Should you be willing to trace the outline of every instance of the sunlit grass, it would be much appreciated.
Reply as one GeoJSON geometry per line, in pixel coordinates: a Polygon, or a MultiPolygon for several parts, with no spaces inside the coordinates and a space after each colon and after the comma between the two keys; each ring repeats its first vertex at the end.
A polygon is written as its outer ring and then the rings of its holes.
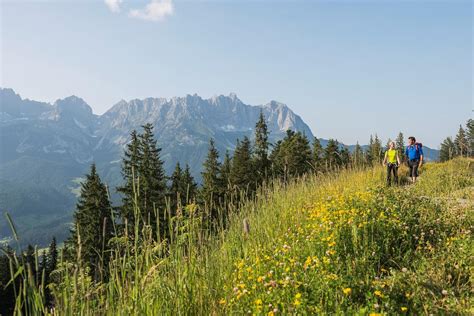
{"type": "Polygon", "coordinates": [[[62,261],[52,277],[55,282],[51,286],[55,299],[55,309],[47,312],[43,306],[42,291],[35,291],[34,280],[26,277],[19,290],[17,312],[28,309],[30,313],[48,312],[59,315],[81,314],[85,315],[232,314],[313,314],[356,313],[409,314],[469,314],[474,303],[471,295],[473,202],[474,198],[473,160],[458,159],[447,163],[425,165],[417,185],[386,188],[384,170],[377,168],[366,171],[343,171],[336,175],[309,176],[286,185],[279,183],[263,188],[255,200],[237,205],[230,204],[230,225],[216,234],[209,234],[203,227],[195,205],[188,206],[184,216],[174,220],[172,242],[153,242],[146,231],[134,232],[142,239],[122,237],[113,240],[114,252],[107,282],[94,284],[84,268],[74,262],[62,261]]]}

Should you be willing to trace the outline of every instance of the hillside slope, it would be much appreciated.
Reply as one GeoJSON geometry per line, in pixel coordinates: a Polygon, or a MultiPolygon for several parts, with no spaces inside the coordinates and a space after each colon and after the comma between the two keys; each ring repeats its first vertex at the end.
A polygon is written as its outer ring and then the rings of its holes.
{"type": "Polygon", "coordinates": [[[287,186],[276,185],[273,189],[266,189],[256,202],[246,204],[240,212],[232,215],[231,226],[216,238],[206,238],[196,229],[198,223],[192,220],[182,226],[185,233],[168,248],[168,256],[163,256],[163,245],[145,243],[130,249],[121,248],[121,254],[111,266],[111,279],[105,284],[93,285],[84,273],[60,271],[66,280],[54,289],[59,314],[79,312],[86,314],[135,315],[180,314],[300,314],[378,314],[467,314],[472,312],[472,239],[474,188],[474,160],[460,160],[426,166],[417,185],[385,188],[383,170],[347,171],[333,177],[310,177],[287,186]],[[247,224],[246,232],[241,231],[243,218],[247,224]]]}

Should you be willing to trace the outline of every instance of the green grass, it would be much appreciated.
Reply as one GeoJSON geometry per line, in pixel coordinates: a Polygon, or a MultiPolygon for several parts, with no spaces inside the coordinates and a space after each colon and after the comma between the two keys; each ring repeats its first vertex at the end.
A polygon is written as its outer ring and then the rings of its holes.
{"type": "MultiPolygon", "coordinates": [[[[213,236],[202,230],[198,217],[176,219],[179,230],[170,244],[156,243],[146,239],[139,243],[120,238],[113,240],[116,250],[110,269],[109,282],[94,284],[83,268],[76,263],[62,262],[52,276],[57,283],[50,285],[56,300],[55,314],[108,315],[244,314],[376,314],[472,314],[474,303],[472,296],[473,255],[472,238],[474,187],[474,160],[458,159],[447,163],[425,165],[417,185],[388,188],[384,186],[384,171],[378,168],[367,171],[344,171],[335,176],[309,176],[288,185],[277,184],[262,189],[255,201],[233,207],[229,227],[213,236]],[[243,231],[244,221],[249,228],[243,231]]],[[[17,312],[28,307],[30,313],[44,313],[41,294],[25,280],[18,301],[17,312]]],[[[188,206],[189,213],[193,213],[194,206],[188,206]]]]}

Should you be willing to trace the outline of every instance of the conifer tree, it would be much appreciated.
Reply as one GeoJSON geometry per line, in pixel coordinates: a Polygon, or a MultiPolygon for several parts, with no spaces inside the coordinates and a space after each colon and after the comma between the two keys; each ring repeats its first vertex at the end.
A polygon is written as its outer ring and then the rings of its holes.
{"type": "Polygon", "coordinates": [[[239,194],[239,192],[245,191],[247,196],[251,196],[254,192],[256,188],[256,177],[254,171],[254,167],[252,159],[251,145],[248,137],[244,137],[242,141],[237,140],[237,143],[233,158],[230,175],[230,182],[233,189],[235,193],[239,194]]]}
{"type": "Polygon", "coordinates": [[[324,150],[319,139],[316,137],[314,137],[312,145],[312,165],[315,171],[320,171],[322,170],[324,150]]]}
{"type": "Polygon", "coordinates": [[[341,163],[341,160],[339,148],[339,144],[337,140],[331,139],[329,139],[325,149],[324,155],[324,159],[328,170],[333,170],[338,167],[341,163]]]}
{"type": "Polygon", "coordinates": [[[395,142],[399,157],[401,162],[405,161],[405,149],[404,136],[402,132],[399,132],[395,142]]]}
{"type": "Polygon", "coordinates": [[[95,164],[92,164],[90,171],[85,180],[81,185],[81,190],[74,215],[74,225],[71,231],[71,236],[66,243],[75,250],[72,254],[76,260],[80,259],[82,264],[88,267],[94,280],[98,280],[104,277],[109,258],[109,251],[108,243],[113,234],[113,227],[111,209],[111,204],[109,200],[106,186],[104,185],[96,171],[95,164]]]}
{"type": "Polygon", "coordinates": [[[380,164],[383,154],[383,150],[381,141],[378,137],[376,133],[375,136],[374,141],[373,143],[371,156],[374,158],[374,162],[377,164],[380,164]]]}
{"type": "Polygon", "coordinates": [[[441,145],[440,149],[439,158],[441,162],[447,161],[453,158],[457,155],[457,151],[455,143],[453,142],[451,137],[447,137],[443,142],[441,145]]]}
{"type": "Polygon", "coordinates": [[[169,191],[171,203],[171,210],[172,212],[171,216],[175,216],[178,209],[183,206],[183,201],[186,197],[186,191],[183,192],[183,172],[178,161],[174,170],[171,176],[171,183],[169,191]],[[184,194],[184,199],[182,198],[184,194]]]}
{"type": "Polygon", "coordinates": [[[255,143],[254,148],[256,177],[257,183],[263,182],[268,176],[269,171],[270,167],[270,161],[268,157],[269,145],[268,137],[269,133],[265,118],[262,111],[260,111],[259,119],[256,124],[255,129],[255,143]]]}
{"type": "Polygon", "coordinates": [[[141,159],[140,144],[137,132],[133,130],[130,135],[131,139],[126,148],[122,162],[122,171],[121,171],[124,182],[124,184],[116,189],[122,195],[122,204],[119,210],[119,212],[122,222],[128,226],[129,232],[133,232],[135,221],[134,206],[135,208],[135,202],[138,202],[138,191],[139,185],[138,181],[139,177],[139,164],[141,159]]]}
{"type": "Polygon", "coordinates": [[[343,146],[341,150],[340,149],[340,153],[341,165],[344,167],[349,167],[351,160],[351,155],[347,146],[343,146]]]}
{"type": "Polygon", "coordinates": [[[271,171],[272,177],[276,178],[280,178],[283,177],[284,172],[283,167],[282,155],[281,151],[283,141],[282,140],[278,140],[274,145],[269,157],[271,167],[271,171]]]}
{"type": "MultiPolygon", "coordinates": [[[[0,253],[0,315],[14,315],[14,308],[16,299],[15,294],[14,287],[19,288],[20,278],[17,278],[14,282],[10,282],[11,278],[10,265],[10,260],[12,260],[11,263],[14,263],[13,258],[14,253],[13,249],[9,245],[4,249],[5,255],[2,250],[0,253]]],[[[16,269],[15,265],[13,269],[16,269]]]]}
{"type": "Polygon", "coordinates": [[[373,165],[374,161],[374,158],[372,154],[373,154],[374,140],[372,135],[370,135],[370,138],[367,150],[366,149],[366,154],[367,162],[369,165],[373,165]]]}
{"type": "Polygon", "coordinates": [[[197,184],[194,179],[194,178],[191,174],[190,168],[188,164],[186,164],[185,168],[182,174],[182,183],[181,181],[182,186],[181,189],[183,193],[182,198],[182,206],[186,205],[195,201],[195,199],[197,192],[197,184]]]}
{"type": "Polygon", "coordinates": [[[160,239],[168,237],[169,229],[169,214],[167,214],[165,198],[167,194],[166,178],[163,166],[163,162],[160,157],[161,148],[158,147],[153,132],[153,125],[149,123],[142,126],[144,131],[139,137],[139,151],[141,155],[138,166],[139,180],[139,200],[140,210],[143,221],[151,227],[153,233],[159,233],[160,239]],[[159,232],[155,231],[159,226],[159,232]]]}
{"type": "Polygon", "coordinates": [[[468,140],[466,133],[462,126],[460,125],[458,132],[454,141],[456,148],[457,155],[462,156],[467,156],[468,150],[469,149],[468,140]]]}
{"type": "MultiPolygon", "coordinates": [[[[48,259],[48,255],[46,251],[46,250],[43,249],[40,256],[41,260],[39,266],[39,272],[40,278],[43,272],[45,275],[45,279],[48,279],[47,278],[47,273],[48,259]]],[[[47,280],[46,280],[46,284],[48,283],[47,280]]]]}
{"type": "Polygon", "coordinates": [[[220,175],[224,190],[227,194],[231,185],[230,180],[231,182],[231,179],[232,159],[228,150],[226,150],[226,151],[223,162],[220,169],[220,175]]]}
{"type": "Polygon", "coordinates": [[[218,214],[217,213],[217,209],[220,205],[220,201],[223,187],[222,179],[220,175],[220,171],[221,165],[219,161],[219,154],[217,149],[216,149],[214,140],[210,138],[208,153],[206,159],[203,164],[203,171],[201,172],[202,178],[202,186],[200,191],[200,195],[202,203],[206,204],[210,214],[208,214],[212,219],[216,219],[218,214]]]}
{"type": "Polygon", "coordinates": [[[353,166],[358,167],[363,166],[364,164],[364,153],[361,146],[360,147],[359,142],[357,142],[355,146],[354,151],[352,155],[352,162],[353,166]]]}
{"type": "Polygon", "coordinates": [[[58,254],[56,239],[54,236],[49,246],[48,255],[48,257],[46,269],[48,275],[52,273],[51,272],[55,270],[57,266],[58,254]]]}
{"type": "Polygon", "coordinates": [[[290,144],[292,149],[288,152],[293,156],[294,165],[293,172],[290,167],[290,174],[293,176],[300,176],[310,171],[311,169],[312,152],[311,148],[310,143],[306,135],[298,131],[293,137],[290,144]]]}
{"type": "MultiPolygon", "coordinates": [[[[57,238],[53,237],[51,243],[50,243],[48,252],[47,257],[44,268],[45,272],[45,281],[46,285],[50,283],[52,281],[51,278],[51,273],[57,268],[58,254],[56,239],[57,238]]],[[[53,306],[53,297],[51,292],[49,288],[47,287],[46,286],[45,293],[46,305],[50,307],[53,306]]]]}
{"type": "Polygon", "coordinates": [[[469,155],[470,157],[474,157],[474,121],[473,119],[469,119],[467,122],[466,126],[467,132],[467,136],[469,151],[469,155]]]}

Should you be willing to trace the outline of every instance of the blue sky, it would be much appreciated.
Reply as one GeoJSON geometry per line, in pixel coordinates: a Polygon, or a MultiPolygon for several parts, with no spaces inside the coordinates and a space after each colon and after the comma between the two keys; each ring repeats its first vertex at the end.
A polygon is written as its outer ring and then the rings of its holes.
{"type": "Polygon", "coordinates": [[[286,103],[307,122],[315,135],[325,138],[333,137],[349,145],[356,142],[367,143],[370,135],[376,133],[384,139],[394,138],[399,131],[415,136],[425,144],[436,148],[444,137],[455,134],[460,125],[472,116],[473,102],[472,2],[468,1],[185,1],[164,0],[128,1],[107,0],[108,5],[103,1],[43,1],[1,0],[1,86],[12,88],[25,98],[51,102],[72,94],[80,96],[93,107],[95,113],[102,113],[121,99],[182,96],[196,93],[206,98],[219,94],[236,93],[245,104],[262,104],[274,99],[286,103]]]}

